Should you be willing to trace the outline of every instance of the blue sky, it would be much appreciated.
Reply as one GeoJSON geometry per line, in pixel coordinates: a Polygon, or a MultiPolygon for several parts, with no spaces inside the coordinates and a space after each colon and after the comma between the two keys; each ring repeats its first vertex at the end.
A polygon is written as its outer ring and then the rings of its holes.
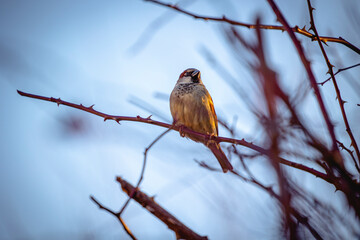
{"type": "MultiPolygon", "coordinates": [[[[110,114],[145,117],[152,114],[130,102],[139,99],[154,107],[170,122],[171,118],[167,99],[155,97],[160,94],[169,95],[180,73],[189,66],[201,69],[203,81],[213,98],[218,115],[230,121],[236,116],[238,133],[250,141],[261,142],[261,132],[257,132],[258,125],[247,107],[204,56],[202,49],[206,48],[238,79],[241,86],[256,102],[256,93],[253,89],[252,76],[246,66],[236,63],[221,30],[224,25],[196,20],[156,5],[142,1],[125,0],[115,1],[0,1],[0,107],[1,111],[0,166],[0,239],[78,239],[88,237],[104,239],[127,238],[119,223],[110,215],[98,209],[88,196],[93,195],[105,205],[113,209],[119,209],[126,198],[115,181],[115,176],[121,176],[134,184],[140,174],[144,148],[165,129],[138,123],[122,122],[120,126],[113,122],[103,122],[101,118],[62,106],[58,107],[54,104],[21,97],[16,93],[16,89],[46,96],[59,97],[65,100],[88,105],[95,104],[95,109],[110,114]],[[157,29],[149,27],[157,19],[165,19],[157,29]],[[70,119],[81,125],[80,129],[71,128],[70,119]]],[[[199,167],[192,159],[204,160],[214,166],[216,161],[205,147],[180,137],[173,131],[151,149],[142,189],[150,195],[155,195],[158,202],[194,230],[213,239],[248,238],[275,239],[279,225],[273,223],[279,214],[272,210],[276,205],[266,194],[232,176],[210,172],[199,167]]],[[[317,27],[321,35],[341,36],[356,45],[360,40],[360,35],[354,31],[359,25],[355,17],[360,8],[359,1],[353,0],[344,5],[337,1],[315,2],[317,27]]],[[[292,92],[302,82],[307,85],[306,76],[292,45],[286,33],[266,31],[268,55],[274,69],[278,71],[283,85],[292,92]]],[[[264,23],[276,24],[275,17],[265,1],[232,1],[198,0],[193,3],[185,2],[186,9],[209,16],[226,16],[243,22],[254,22],[255,14],[262,14],[264,23]]],[[[139,239],[169,239],[174,237],[172,232],[133,201],[123,215],[125,220],[139,239]]],[[[309,21],[305,1],[277,1],[292,25],[307,26],[309,21]]],[[[316,44],[299,36],[306,48],[319,81],[326,78],[326,68],[316,44]]],[[[339,44],[329,44],[340,55],[329,51],[335,62],[342,66],[348,66],[359,62],[359,56],[339,44]]],[[[340,84],[349,101],[349,120],[354,122],[360,115],[354,106],[360,102],[359,95],[339,74],[340,84]]],[[[323,123],[317,121],[319,113],[311,95],[305,99],[303,110],[320,134],[325,132],[323,123]]],[[[320,180],[314,180],[311,176],[299,174],[306,186],[317,186],[320,192],[341,203],[341,196],[320,180]]],[[[339,119],[334,93],[329,83],[322,88],[332,118],[339,119]]],[[[253,164],[253,169],[264,181],[273,182],[273,176],[260,164],[253,164]]],[[[254,37],[252,30],[238,28],[247,39],[254,37]]],[[[347,137],[340,126],[337,131],[340,137],[347,137]]],[[[353,123],[355,135],[359,136],[360,128],[353,123]]],[[[353,76],[359,75],[359,69],[353,69],[353,76]]],[[[220,127],[220,135],[227,135],[226,131],[220,127]]]]}

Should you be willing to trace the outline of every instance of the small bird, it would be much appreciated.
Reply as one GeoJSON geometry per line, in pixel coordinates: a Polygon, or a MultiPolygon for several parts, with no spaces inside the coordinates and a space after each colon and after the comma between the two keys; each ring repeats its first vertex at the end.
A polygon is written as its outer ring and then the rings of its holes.
{"type": "MultiPolygon", "coordinates": [[[[218,125],[217,116],[215,112],[214,105],[211,96],[202,82],[200,71],[194,68],[189,68],[182,72],[170,96],[170,108],[173,119],[176,126],[184,126],[194,131],[211,135],[218,136],[218,125]]],[[[216,157],[225,173],[233,168],[220,146],[217,142],[211,140],[206,142],[201,138],[196,137],[185,134],[185,136],[195,141],[204,143],[213,153],[216,157]]]]}

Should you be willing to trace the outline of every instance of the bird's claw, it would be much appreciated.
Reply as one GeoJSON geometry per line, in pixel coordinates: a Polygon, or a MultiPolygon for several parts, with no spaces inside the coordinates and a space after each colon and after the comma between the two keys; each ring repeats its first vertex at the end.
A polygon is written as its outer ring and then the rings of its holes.
{"type": "Polygon", "coordinates": [[[180,125],[182,126],[179,126],[179,133],[181,137],[185,137],[185,133],[183,132],[184,126],[180,125]]]}

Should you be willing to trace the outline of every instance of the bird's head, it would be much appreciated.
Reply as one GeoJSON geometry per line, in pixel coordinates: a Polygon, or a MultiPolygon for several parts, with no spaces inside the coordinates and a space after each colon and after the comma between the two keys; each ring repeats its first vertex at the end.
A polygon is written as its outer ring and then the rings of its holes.
{"type": "Polygon", "coordinates": [[[187,69],[181,73],[177,82],[178,84],[187,83],[197,83],[202,84],[200,71],[197,69],[193,68],[189,68],[187,69]]]}

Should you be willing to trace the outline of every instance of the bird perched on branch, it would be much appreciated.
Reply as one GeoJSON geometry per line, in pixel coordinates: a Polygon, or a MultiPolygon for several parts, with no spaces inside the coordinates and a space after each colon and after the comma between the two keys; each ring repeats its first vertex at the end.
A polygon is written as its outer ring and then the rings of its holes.
{"type": "MultiPolygon", "coordinates": [[[[212,99],[209,93],[202,82],[200,71],[193,68],[189,68],[182,72],[170,96],[170,108],[173,119],[176,126],[184,126],[196,132],[217,136],[218,136],[218,124],[217,117],[212,99]]],[[[223,172],[234,169],[218,143],[212,140],[205,141],[203,138],[198,137],[187,134],[185,136],[195,141],[204,143],[213,153],[221,165],[223,172]]]]}

